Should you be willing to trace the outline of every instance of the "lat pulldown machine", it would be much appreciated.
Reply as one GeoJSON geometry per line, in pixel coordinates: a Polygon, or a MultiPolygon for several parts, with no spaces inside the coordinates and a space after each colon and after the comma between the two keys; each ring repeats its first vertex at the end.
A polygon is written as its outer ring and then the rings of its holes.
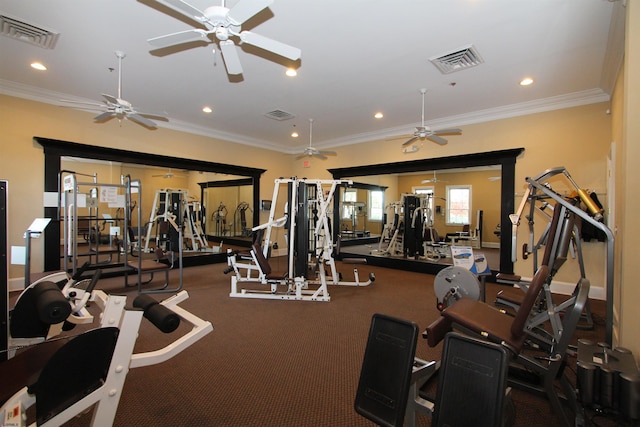
{"type": "Polygon", "coordinates": [[[229,267],[226,272],[233,272],[230,297],[236,297],[320,301],[330,301],[327,285],[367,286],[376,279],[371,273],[367,282],[360,282],[354,267],[355,282],[342,281],[336,267],[329,214],[334,194],[339,185],[352,183],[345,180],[326,180],[298,179],[294,177],[289,179],[276,179],[269,218],[267,223],[255,227],[251,230],[264,234],[264,243],[255,241],[250,257],[241,257],[236,253],[228,250],[228,261],[229,267]],[[285,227],[288,231],[287,270],[281,273],[275,273],[267,261],[274,227],[285,227]],[[276,219],[275,214],[280,188],[285,185],[287,190],[287,206],[283,217],[276,219]],[[270,289],[239,289],[239,283],[257,283],[263,285],[270,285],[270,289]],[[329,268],[330,274],[326,273],[325,268],[329,268]],[[285,291],[279,291],[280,286],[285,291]]]}

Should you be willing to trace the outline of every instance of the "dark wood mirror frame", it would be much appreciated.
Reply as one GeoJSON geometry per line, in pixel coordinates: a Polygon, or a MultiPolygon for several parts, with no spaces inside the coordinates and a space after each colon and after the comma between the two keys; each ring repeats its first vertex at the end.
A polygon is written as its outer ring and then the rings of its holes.
{"type": "MultiPolygon", "coordinates": [[[[261,169],[188,159],[88,145],[34,136],[33,140],[44,148],[44,191],[58,193],[58,175],[61,170],[61,158],[66,156],[107,161],[155,166],[178,169],[219,173],[248,177],[252,180],[253,188],[253,206],[259,206],[260,183],[260,177],[266,170],[261,169]]],[[[44,235],[44,271],[54,271],[60,269],[60,227],[46,227],[44,235]]],[[[206,264],[214,262],[226,262],[226,254],[204,254],[196,257],[185,258],[185,266],[206,264]]],[[[56,208],[45,207],[44,214],[46,218],[57,219],[56,208]]],[[[259,221],[259,211],[254,209],[253,220],[256,225],[259,221]]]]}
{"type": "MultiPolygon", "coordinates": [[[[333,175],[333,179],[356,179],[364,176],[397,174],[439,170],[501,165],[501,206],[500,263],[499,272],[513,273],[513,263],[511,259],[512,241],[511,223],[509,217],[515,210],[514,202],[515,188],[515,169],[516,159],[524,152],[524,148],[511,149],[446,157],[401,162],[331,169],[327,170],[333,175]]],[[[431,273],[436,273],[447,265],[425,262],[418,262],[401,259],[369,256],[367,261],[372,264],[406,269],[431,273]]],[[[339,218],[335,216],[339,214],[340,198],[336,197],[334,201],[334,223],[338,223],[339,218]]],[[[348,254],[348,246],[342,251],[348,254]]]]}

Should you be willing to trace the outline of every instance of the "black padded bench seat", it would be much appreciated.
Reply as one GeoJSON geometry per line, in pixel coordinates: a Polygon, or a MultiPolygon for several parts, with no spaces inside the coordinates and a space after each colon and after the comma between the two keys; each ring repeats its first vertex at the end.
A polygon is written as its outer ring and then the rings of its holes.
{"type": "Polygon", "coordinates": [[[60,339],[48,341],[35,345],[24,351],[19,353],[14,357],[4,362],[0,363],[0,391],[0,404],[2,404],[22,388],[26,385],[29,386],[35,384],[42,370],[54,353],[68,341],[60,339]]]}

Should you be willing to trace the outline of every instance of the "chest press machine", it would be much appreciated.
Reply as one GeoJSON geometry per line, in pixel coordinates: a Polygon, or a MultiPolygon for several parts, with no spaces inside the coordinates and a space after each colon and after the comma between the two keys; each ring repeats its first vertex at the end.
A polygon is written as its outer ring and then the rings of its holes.
{"type": "MultiPolygon", "coordinates": [[[[499,294],[497,302],[503,305],[510,303],[515,313],[511,315],[479,300],[476,295],[466,295],[477,288],[477,280],[449,280],[451,288],[458,286],[457,297],[449,299],[441,308],[441,317],[428,326],[423,334],[431,348],[445,339],[442,362],[426,361],[414,357],[418,326],[410,322],[374,314],[354,407],[357,412],[380,425],[417,425],[416,413],[434,415],[432,425],[477,425],[488,420],[487,425],[500,425],[504,416],[502,403],[495,405],[505,394],[505,387],[511,386],[546,398],[563,425],[573,425],[581,417],[576,390],[564,372],[575,329],[588,311],[589,281],[586,277],[580,251],[580,234],[575,222],[579,218],[601,230],[607,238],[607,285],[612,286],[613,235],[602,222],[601,209],[593,204],[587,193],[577,187],[565,168],[548,169],[537,177],[527,179],[529,188],[517,213],[510,216],[514,229],[514,235],[526,203],[531,203],[529,225],[533,243],[533,214],[536,209],[552,208],[553,212],[539,242],[533,247],[536,251],[544,245],[544,253],[540,265],[534,250],[535,273],[529,282],[523,283],[517,277],[517,300],[499,294]],[[549,285],[555,273],[565,261],[572,244],[577,249],[580,266],[580,277],[572,295],[563,304],[553,305],[549,285]],[[449,385],[443,374],[438,377],[438,394],[435,401],[424,399],[418,391],[439,369],[451,369],[446,348],[450,341],[458,339],[459,335],[460,330],[470,341],[465,352],[458,354],[454,367],[461,374],[449,385]],[[485,393],[487,389],[472,383],[473,374],[490,369],[497,373],[500,380],[493,389],[495,402],[488,406],[480,404],[483,394],[470,396],[476,388],[485,393]],[[576,189],[577,196],[586,206],[586,212],[577,205],[577,201],[561,196],[545,181],[556,175],[564,175],[576,189]],[[502,360],[499,367],[480,363],[478,342],[502,360]],[[546,323],[552,332],[545,337],[536,332],[546,323]],[[448,385],[447,396],[441,390],[441,385],[448,385]],[[487,409],[491,410],[495,418],[487,417],[487,409]],[[540,201],[545,208],[533,206],[540,201]],[[467,357],[473,347],[473,358],[467,357]],[[390,358],[398,363],[389,363],[390,358]]],[[[478,384],[488,384],[484,373],[478,384]]],[[[605,356],[612,350],[604,349],[605,356]]]]}
{"type": "Polygon", "coordinates": [[[360,286],[368,286],[376,279],[372,272],[366,282],[360,281],[356,265],[365,262],[351,259],[344,262],[354,265],[354,282],[343,281],[337,270],[334,257],[335,253],[330,220],[331,206],[337,186],[351,184],[351,181],[339,180],[298,179],[294,177],[289,179],[276,178],[268,222],[253,228],[252,232],[259,232],[264,235],[264,243],[255,241],[249,255],[244,256],[229,250],[227,274],[233,272],[230,297],[318,301],[331,301],[327,285],[360,286]],[[287,271],[278,272],[274,271],[268,261],[268,256],[274,228],[287,228],[287,271]],[[286,186],[287,194],[285,213],[283,217],[276,219],[275,215],[279,192],[282,186],[286,186]],[[259,284],[262,288],[240,288],[239,285],[259,284]],[[264,285],[268,285],[270,289],[264,289],[264,285]]]}

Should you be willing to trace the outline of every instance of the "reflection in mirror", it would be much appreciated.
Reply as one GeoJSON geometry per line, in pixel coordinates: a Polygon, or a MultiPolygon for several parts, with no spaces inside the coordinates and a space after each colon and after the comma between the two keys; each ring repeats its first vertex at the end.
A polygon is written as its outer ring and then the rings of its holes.
{"type": "MultiPolygon", "coordinates": [[[[121,184],[121,176],[128,176],[134,181],[138,180],[143,183],[140,196],[134,202],[140,201],[143,252],[151,252],[160,232],[157,228],[157,214],[163,210],[162,203],[173,194],[179,193],[185,205],[185,225],[184,251],[187,256],[211,252],[220,247],[209,244],[207,237],[219,236],[238,237],[250,240],[252,223],[253,180],[232,175],[182,169],[177,169],[64,156],[60,159],[62,171],[72,171],[76,174],[83,177],[82,181],[95,181],[100,184],[121,184]],[[230,206],[231,216],[227,215],[226,206],[230,206]]],[[[83,238],[101,241],[103,250],[114,250],[114,243],[122,239],[124,216],[121,206],[104,204],[99,211],[99,217],[89,231],[95,234],[84,233],[83,238]]],[[[131,211],[129,218],[130,230],[138,230],[137,215],[131,211]]],[[[79,218],[90,218],[87,207],[78,210],[79,218]]],[[[128,240],[137,242],[138,236],[129,235],[128,240]]]]}
{"type": "MultiPolygon", "coordinates": [[[[375,237],[357,234],[346,241],[341,253],[365,255],[370,263],[391,267],[434,273],[452,263],[450,248],[454,245],[471,246],[476,251],[491,251],[490,269],[494,272],[513,273],[513,263],[510,258],[511,246],[511,226],[509,215],[514,212],[515,174],[515,161],[524,150],[523,148],[437,158],[329,170],[335,179],[350,179],[357,182],[385,187],[384,212],[380,237],[375,237]],[[437,249],[444,251],[432,257],[434,249],[426,244],[434,241],[433,234],[439,235],[443,245],[437,249]]],[[[342,192],[334,210],[344,216],[342,192]]],[[[336,215],[335,222],[343,220],[336,215]]]]}
{"type": "Polygon", "coordinates": [[[253,202],[253,179],[224,179],[226,180],[200,182],[201,192],[201,199],[205,207],[204,232],[215,241],[225,241],[238,239],[252,242],[253,213],[254,209],[253,202]]]}
{"type": "Polygon", "coordinates": [[[384,222],[384,209],[385,193],[386,187],[382,186],[367,184],[360,182],[354,182],[352,185],[341,188],[339,197],[340,201],[340,234],[342,239],[371,238],[380,238],[384,222]]]}
{"type": "MultiPolygon", "coordinates": [[[[501,167],[497,165],[485,167],[441,170],[436,175],[433,171],[402,174],[388,174],[383,177],[390,188],[385,192],[384,212],[380,213],[378,221],[367,221],[370,211],[367,204],[371,196],[359,194],[354,190],[346,189],[341,195],[341,233],[345,239],[345,231],[350,229],[343,223],[351,219],[346,215],[354,202],[362,210],[354,215],[358,219],[362,217],[371,230],[354,228],[355,233],[347,234],[347,238],[374,237],[378,240],[367,239],[363,243],[371,255],[386,256],[411,257],[415,260],[452,264],[451,253],[443,249],[435,257],[428,245],[435,239],[450,245],[472,246],[476,252],[482,250],[493,269],[499,269],[500,191],[501,167]],[[468,189],[468,198],[455,202],[451,192],[468,189]]],[[[383,176],[353,177],[354,181],[381,181],[383,176]]],[[[357,191],[369,194],[369,189],[357,191]]]]}
{"type": "MultiPolygon", "coordinates": [[[[201,184],[222,181],[230,182],[241,181],[240,197],[247,200],[247,228],[257,222],[259,214],[253,208],[258,202],[260,192],[259,183],[263,169],[254,168],[146,153],[115,149],[38,137],[33,140],[44,148],[44,160],[45,192],[53,194],[58,192],[59,174],[63,169],[90,175],[96,174],[98,183],[119,183],[122,175],[129,176],[134,180],[140,180],[142,187],[140,206],[142,226],[152,221],[157,196],[179,193],[184,198],[190,217],[194,217],[194,224],[190,224],[195,231],[200,226],[203,231],[208,227],[207,220],[215,206],[209,206],[203,196],[201,184]]],[[[226,254],[202,249],[213,249],[214,242],[203,243],[188,236],[185,231],[185,249],[191,253],[184,261],[184,266],[207,264],[213,262],[226,262],[226,254]]],[[[58,227],[48,227],[44,232],[45,271],[59,270],[61,265],[60,248],[63,234],[58,227]]],[[[111,226],[118,227],[117,223],[123,215],[116,206],[100,207],[100,219],[104,214],[111,216],[113,221],[104,221],[99,225],[105,235],[109,235],[111,226]]],[[[55,219],[58,213],[56,207],[45,207],[45,217],[55,219]]],[[[249,246],[251,241],[226,241],[225,245],[249,246]]],[[[138,226],[137,215],[132,215],[132,226],[138,226]]],[[[234,211],[239,203],[234,203],[234,211]]]]}

